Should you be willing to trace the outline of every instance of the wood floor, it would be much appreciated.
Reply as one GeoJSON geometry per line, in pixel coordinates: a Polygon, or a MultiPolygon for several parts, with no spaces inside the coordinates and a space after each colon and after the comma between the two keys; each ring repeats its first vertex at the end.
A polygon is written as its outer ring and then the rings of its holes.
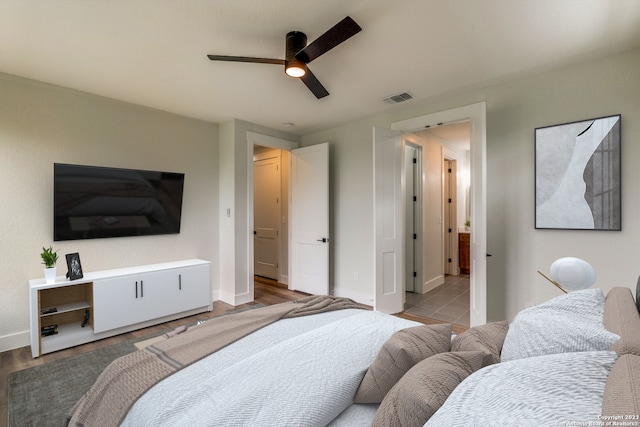
{"type": "MultiPolygon", "coordinates": [[[[187,324],[217,316],[236,309],[258,304],[271,305],[298,299],[307,295],[300,292],[288,290],[286,286],[267,279],[256,278],[254,290],[254,301],[240,306],[233,306],[220,301],[215,301],[211,312],[204,313],[112,337],[60,351],[44,355],[34,359],[31,355],[31,347],[24,347],[0,353],[0,426],[4,425],[8,419],[7,403],[8,399],[8,376],[13,372],[21,370],[78,354],[102,348],[133,339],[143,337],[182,325],[187,324]]],[[[399,313],[397,316],[427,324],[442,323],[440,321],[424,318],[407,313],[399,313]]],[[[467,328],[454,326],[454,332],[459,333],[467,328]]]]}

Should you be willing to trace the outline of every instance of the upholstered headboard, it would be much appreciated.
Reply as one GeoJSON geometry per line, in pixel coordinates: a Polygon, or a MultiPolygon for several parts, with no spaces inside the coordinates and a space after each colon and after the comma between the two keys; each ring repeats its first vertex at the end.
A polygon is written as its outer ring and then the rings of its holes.
{"type": "Polygon", "coordinates": [[[618,353],[619,357],[608,377],[603,398],[602,416],[618,416],[623,413],[632,416],[640,416],[640,387],[637,381],[640,376],[640,300],[638,296],[640,289],[640,277],[637,283],[635,301],[630,288],[616,287],[608,291],[605,302],[604,325],[610,331],[622,337],[610,348],[618,353]]]}
{"type": "Polygon", "coordinates": [[[639,312],[640,312],[640,275],[637,282],[636,291],[636,306],[639,312]]]}
{"type": "Polygon", "coordinates": [[[606,294],[605,307],[603,321],[605,328],[621,337],[610,349],[617,352],[619,356],[629,353],[640,356],[640,313],[636,305],[636,299],[634,299],[631,289],[623,287],[615,287],[606,294]]]}

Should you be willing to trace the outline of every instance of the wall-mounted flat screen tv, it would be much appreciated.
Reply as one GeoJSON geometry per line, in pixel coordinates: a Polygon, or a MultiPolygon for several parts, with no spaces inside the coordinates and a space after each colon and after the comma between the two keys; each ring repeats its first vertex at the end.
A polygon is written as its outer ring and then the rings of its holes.
{"type": "Polygon", "coordinates": [[[180,227],[184,180],[184,173],[177,173],[65,164],[54,163],[54,241],[149,235],[171,234],[180,233],[180,227]]]}

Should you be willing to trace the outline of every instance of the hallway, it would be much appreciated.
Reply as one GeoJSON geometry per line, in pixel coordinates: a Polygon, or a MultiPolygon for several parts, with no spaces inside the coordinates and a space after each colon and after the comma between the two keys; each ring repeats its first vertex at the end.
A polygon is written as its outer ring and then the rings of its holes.
{"type": "Polygon", "coordinates": [[[445,283],[424,294],[419,294],[406,292],[405,312],[414,315],[428,318],[454,324],[468,328],[470,324],[470,313],[469,309],[470,293],[470,280],[469,275],[462,275],[458,276],[446,276],[445,283]]]}

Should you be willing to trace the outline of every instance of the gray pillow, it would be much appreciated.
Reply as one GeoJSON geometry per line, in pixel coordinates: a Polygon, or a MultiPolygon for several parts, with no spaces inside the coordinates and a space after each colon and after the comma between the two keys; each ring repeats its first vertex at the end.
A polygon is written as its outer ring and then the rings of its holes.
{"type": "Polygon", "coordinates": [[[354,397],[354,403],[380,403],[389,391],[403,376],[414,365],[430,356],[450,350],[451,340],[451,324],[438,324],[436,325],[422,325],[401,330],[392,335],[382,347],[376,358],[367,371],[354,397]]]}
{"type": "Polygon", "coordinates": [[[479,326],[473,327],[455,337],[452,341],[451,351],[483,351],[487,353],[483,366],[500,362],[500,354],[508,329],[508,323],[505,321],[498,321],[479,326]]]}
{"type": "MultiPolygon", "coordinates": [[[[422,361],[409,370],[387,395],[380,405],[372,423],[372,427],[421,427],[441,407],[455,388],[468,376],[482,367],[485,354],[479,351],[472,352],[451,352],[435,355],[422,361]]],[[[469,407],[460,407],[465,412],[469,412],[469,407]]]]}
{"type": "Polygon", "coordinates": [[[509,327],[502,349],[501,362],[542,355],[571,352],[608,350],[620,337],[606,330],[603,324],[603,316],[605,299],[600,289],[588,289],[573,292],[553,299],[540,305],[526,309],[518,313],[509,327]]]}
{"type": "Polygon", "coordinates": [[[500,363],[483,368],[470,376],[452,392],[446,402],[424,427],[479,427],[512,426],[599,425],[603,395],[608,376],[616,360],[616,353],[611,351],[595,351],[546,355],[500,363]]]}

